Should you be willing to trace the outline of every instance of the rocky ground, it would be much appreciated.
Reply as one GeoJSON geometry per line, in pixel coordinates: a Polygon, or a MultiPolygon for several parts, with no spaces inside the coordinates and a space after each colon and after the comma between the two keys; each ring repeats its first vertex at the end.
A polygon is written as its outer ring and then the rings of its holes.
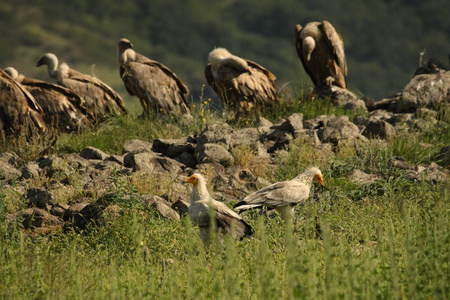
{"type": "MultiPolygon", "coordinates": [[[[296,113],[274,124],[261,117],[252,128],[235,129],[226,123],[209,124],[200,134],[179,139],[156,139],[151,143],[140,140],[131,140],[123,145],[122,155],[112,155],[92,147],[88,147],[77,153],[44,156],[19,168],[17,155],[13,153],[0,153],[0,182],[4,194],[14,195],[22,205],[20,210],[9,214],[9,220],[19,220],[24,228],[35,233],[46,233],[61,229],[65,230],[82,229],[92,221],[100,222],[108,217],[117,215],[122,209],[131,209],[125,203],[138,203],[150,211],[158,213],[163,217],[178,221],[189,205],[189,187],[182,184],[183,180],[195,170],[207,175],[214,190],[215,199],[224,201],[239,200],[249,193],[270,183],[254,172],[235,162],[234,148],[241,147],[248,150],[262,162],[267,170],[276,168],[275,153],[286,151],[293,140],[301,138],[309,142],[319,154],[326,156],[334,155],[334,151],[341,143],[350,141],[355,147],[376,138],[381,144],[386,139],[413,130],[424,130],[441,125],[437,115],[443,105],[450,105],[450,71],[438,71],[431,74],[423,74],[413,77],[403,91],[393,97],[373,103],[359,99],[348,91],[333,88],[332,99],[347,110],[368,110],[368,117],[357,117],[352,123],[347,116],[320,115],[306,121],[301,113],[296,113]],[[161,196],[146,194],[144,188],[133,186],[133,182],[142,182],[142,178],[161,188],[161,196]],[[130,185],[130,193],[115,193],[119,184],[130,185]]],[[[411,181],[425,181],[436,183],[448,180],[448,166],[433,163],[426,165],[411,165],[403,157],[393,157],[391,161],[393,167],[404,170],[411,181]]],[[[350,179],[357,184],[371,184],[379,178],[377,174],[368,174],[355,169],[350,179]]],[[[450,144],[441,149],[438,161],[450,161],[450,144]]]]}

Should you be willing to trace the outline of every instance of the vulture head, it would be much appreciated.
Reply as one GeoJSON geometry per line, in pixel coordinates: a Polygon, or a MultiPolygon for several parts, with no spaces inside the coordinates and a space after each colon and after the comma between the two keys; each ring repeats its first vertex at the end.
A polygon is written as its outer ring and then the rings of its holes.
{"type": "Polygon", "coordinates": [[[15,68],[11,67],[8,67],[3,70],[11,77],[11,78],[15,80],[19,77],[19,73],[18,72],[15,68]]]}
{"type": "Polygon", "coordinates": [[[226,64],[240,71],[249,71],[249,66],[246,60],[243,59],[232,54],[224,48],[216,48],[210,52],[208,58],[209,63],[211,63],[213,70],[217,70],[217,68],[221,66],[226,64]]]}
{"type": "Polygon", "coordinates": [[[37,62],[36,67],[39,67],[43,65],[47,65],[47,67],[48,73],[51,78],[56,78],[57,76],[58,59],[57,56],[52,53],[47,53],[37,62]]]}
{"type": "Polygon", "coordinates": [[[134,60],[135,58],[135,53],[133,49],[133,45],[128,39],[124,38],[123,38],[119,40],[118,45],[118,60],[120,64],[124,64],[127,60],[134,60]]]}

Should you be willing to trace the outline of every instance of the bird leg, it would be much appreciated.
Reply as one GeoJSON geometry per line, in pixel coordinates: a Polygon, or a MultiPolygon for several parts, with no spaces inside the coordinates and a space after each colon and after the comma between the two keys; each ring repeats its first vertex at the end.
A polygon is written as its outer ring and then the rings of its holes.
{"type": "Polygon", "coordinates": [[[332,76],[328,76],[325,80],[326,86],[331,89],[332,85],[335,80],[332,76]]]}

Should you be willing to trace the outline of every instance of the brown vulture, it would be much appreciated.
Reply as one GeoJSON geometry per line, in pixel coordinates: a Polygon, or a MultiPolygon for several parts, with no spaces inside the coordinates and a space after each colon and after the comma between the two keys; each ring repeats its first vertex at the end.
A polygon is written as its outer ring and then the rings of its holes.
{"type": "Polygon", "coordinates": [[[315,86],[325,85],[329,86],[334,85],[344,89],[347,88],[346,78],[347,74],[347,66],[345,57],[343,40],[341,36],[329,22],[324,20],[323,22],[310,22],[303,29],[301,25],[296,25],[294,31],[294,40],[297,52],[300,59],[307,74],[309,75],[315,86]]]}
{"type": "Polygon", "coordinates": [[[89,75],[84,74],[72,69],[65,63],[62,63],[58,68],[58,59],[53,53],[46,53],[37,63],[37,67],[43,65],[47,65],[48,73],[51,78],[55,78],[58,84],[67,88],[81,97],[85,101],[85,105],[93,114],[97,120],[101,120],[110,114],[114,114],[118,115],[127,113],[122,99],[119,94],[115,92],[112,88],[97,78],[89,75]]]}
{"type": "Polygon", "coordinates": [[[124,38],[119,40],[118,45],[118,60],[120,64],[120,75],[129,94],[138,97],[146,115],[152,110],[156,113],[161,113],[165,115],[181,115],[190,116],[190,110],[187,98],[189,91],[185,84],[181,81],[177,75],[164,65],[156,61],[150,59],[134,51],[132,43],[128,40],[124,38]]]}
{"type": "Polygon", "coordinates": [[[205,69],[205,75],[207,82],[213,89],[216,93],[224,106],[232,108],[234,111],[236,120],[242,114],[247,115],[252,111],[262,111],[271,107],[275,103],[279,101],[276,91],[276,77],[268,70],[255,62],[232,55],[229,51],[224,48],[216,48],[209,53],[209,62],[205,69]]]}
{"type": "Polygon", "coordinates": [[[25,128],[29,137],[37,133],[41,133],[46,131],[46,126],[43,117],[43,111],[42,109],[34,98],[22,85],[11,78],[4,70],[0,69],[0,128],[3,133],[7,135],[19,133],[25,128]]]}
{"type": "Polygon", "coordinates": [[[83,99],[70,90],[62,86],[35,79],[26,77],[18,72],[17,70],[11,67],[5,68],[5,72],[15,80],[23,85],[33,96],[44,111],[44,119],[48,127],[51,127],[63,131],[70,132],[91,124],[94,120],[94,116],[86,108],[83,99]]]}

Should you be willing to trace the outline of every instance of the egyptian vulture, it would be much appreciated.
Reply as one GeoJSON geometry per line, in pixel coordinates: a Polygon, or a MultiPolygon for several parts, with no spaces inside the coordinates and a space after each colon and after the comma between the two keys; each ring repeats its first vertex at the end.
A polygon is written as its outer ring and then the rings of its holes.
{"type": "Polygon", "coordinates": [[[278,211],[284,219],[292,218],[295,206],[305,201],[309,198],[310,190],[313,181],[317,181],[320,185],[324,184],[322,173],[317,167],[310,167],[293,179],[291,180],[274,183],[247,196],[240,202],[235,205],[233,208],[239,212],[254,208],[266,207],[269,209],[274,209],[278,211]]]}
{"type": "Polygon", "coordinates": [[[56,129],[67,132],[76,130],[90,124],[94,121],[94,117],[89,112],[84,105],[84,100],[70,90],[62,86],[46,82],[31,78],[28,78],[21,74],[19,74],[17,70],[11,67],[5,68],[5,72],[15,80],[23,85],[33,96],[44,112],[44,119],[47,125],[56,129]]]}
{"type": "Polygon", "coordinates": [[[119,115],[127,113],[122,99],[119,94],[115,92],[112,88],[97,78],[92,76],[81,73],[71,68],[65,63],[62,63],[58,68],[58,59],[53,53],[47,53],[38,61],[36,66],[47,65],[47,68],[49,76],[56,79],[58,84],[63,86],[69,89],[84,99],[86,107],[93,113],[97,120],[103,120],[107,115],[112,114],[119,115]]]}
{"type": "Polygon", "coordinates": [[[43,117],[43,111],[42,109],[34,98],[22,85],[11,78],[4,70],[0,69],[0,128],[3,133],[8,135],[21,132],[23,128],[27,130],[27,135],[31,136],[37,133],[41,133],[46,131],[46,126],[43,117]]]}
{"type": "Polygon", "coordinates": [[[260,65],[253,61],[241,58],[232,54],[224,48],[216,48],[210,52],[208,58],[209,62],[205,69],[205,75],[207,82],[214,90],[225,107],[229,107],[233,109],[235,114],[235,118],[239,118],[241,114],[247,115],[252,111],[262,111],[271,107],[279,101],[276,91],[276,76],[260,65]]]}
{"type": "Polygon", "coordinates": [[[216,230],[222,234],[226,234],[230,233],[233,237],[241,239],[253,235],[253,228],[248,224],[236,213],[226,205],[224,203],[214,200],[210,195],[207,189],[205,178],[200,174],[197,173],[192,175],[185,180],[185,183],[190,183],[194,186],[191,195],[191,203],[189,207],[189,214],[193,224],[199,226],[200,236],[205,245],[208,245],[210,241],[210,232],[211,220],[216,220],[216,230]],[[211,213],[215,214],[212,216],[209,214],[211,213]]]}
{"type": "Polygon", "coordinates": [[[301,25],[296,25],[294,31],[294,40],[297,52],[300,59],[307,74],[309,75],[315,86],[327,85],[328,86],[334,85],[344,89],[347,88],[346,78],[347,74],[347,66],[345,57],[343,40],[341,36],[329,22],[324,20],[323,22],[310,22],[303,29],[301,25]]]}
{"type": "Polygon", "coordinates": [[[120,64],[120,75],[129,94],[138,97],[143,108],[144,113],[147,115],[152,111],[166,115],[180,115],[191,116],[188,99],[189,90],[177,75],[164,65],[156,61],[150,59],[134,51],[132,43],[128,40],[124,38],[119,40],[118,45],[118,60],[120,64]]]}

